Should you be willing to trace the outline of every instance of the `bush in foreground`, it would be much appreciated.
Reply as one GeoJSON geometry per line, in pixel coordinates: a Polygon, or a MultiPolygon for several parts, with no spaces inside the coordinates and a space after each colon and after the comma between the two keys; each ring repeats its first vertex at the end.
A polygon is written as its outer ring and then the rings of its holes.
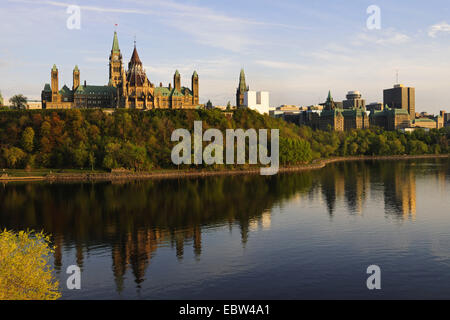
{"type": "Polygon", "coordinates": [[[17,233],[4,230],[0,235],[0,300],[55,300],[61,297],[59,290],[59,284],[53,275],[53,271],[49,263],[49,258],[53,251],[49,245],[49,237],[41,233],[26,232],[22,231],[17,233]]]}

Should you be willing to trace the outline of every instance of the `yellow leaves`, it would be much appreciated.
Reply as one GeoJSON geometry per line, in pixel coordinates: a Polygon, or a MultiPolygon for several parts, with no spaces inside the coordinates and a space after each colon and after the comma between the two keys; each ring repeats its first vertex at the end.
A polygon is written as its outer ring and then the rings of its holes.
{"type": "Polygon", "coordinates": [[[49,263],[50,255],[54,252],[49,245],[50,237],[42,232],[38,233],[31,231],[20,231],[17,233],[5,230],[0,235],[0,300],[55,300],[61,297],[59,290],[59,284],[53,275],[53,270],[49,263]]]}

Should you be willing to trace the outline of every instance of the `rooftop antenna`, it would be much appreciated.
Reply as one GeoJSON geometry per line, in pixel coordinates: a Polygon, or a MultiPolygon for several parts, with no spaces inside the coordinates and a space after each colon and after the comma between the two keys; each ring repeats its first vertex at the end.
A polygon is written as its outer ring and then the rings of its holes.
{"type": "Polygon", "coordinates": [[[114,29],[116,33],[118,25],[118,24],[113,25],[116,27],[114,29]]]}
{"type": "Polygon", "coordinates": [[[136,48],[136,33],[134,36],[134,45],[136,48]]]}

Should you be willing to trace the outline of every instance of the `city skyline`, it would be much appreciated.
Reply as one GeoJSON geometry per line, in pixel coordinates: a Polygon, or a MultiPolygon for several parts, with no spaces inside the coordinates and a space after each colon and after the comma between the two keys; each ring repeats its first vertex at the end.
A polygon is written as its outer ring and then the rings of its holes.
{"type": "Polygon", "coordinates": [[[9,12],[0,23],[3,43],[0,53],[0,90],[5,100],[17,93],[22,93],[31,99],[39,99],[43,84],[47,82],[51,66],[56,63],[61,73],[60,85],[71,84],[72,69],[76,64],[83,70],[82,81],[87,80],[88,84],[107,84],[108,53],[111,45],[111,36],[116,24],[125,62],[129,60],[135,39],[149,79],[154,83],[168,84],[175,69],[181,71],[181,82],[188,82],[193,69],[203,75],[199,102],[206,103],[209,99],[216,105],[234,102],[240,69],[244,67],[248,84],[252,90],[271,91],[272,106],[283,104],[309,105],[324,101],[329,89],[337,100],[343,100],[349,90],[359,90],[368,103],[383,101],[383,89],[391,88],[396,81],[396,72],[399,71],[399,82],[417,88],[416,98],[417,110],[437,113],[442,109],[448,109],[446,86],[450,79],[450,65],[445,58],[450,52],[450,46],[446,43],[450,35],[450,25],[444,21],[449,9],[437,9],[443,1],[424,3],[399,1],[394,4],[386,1],[363,1],[346,4],[300,4],[290,1],[279,3],[264,1],[259,7],[254,0],[233,7],[233,1],[226,4],[201,1],[130,1],[102,3],[98,1],[70,3],[58,1],[8,1],[0,5],[0,12],[9,12]],[[81,30],[71,30],[66,27],[67,5],[78,4],[81,8],[81,30]],[[374,3],[381,8],[381,30],[368,30],[366,8],[374,3]],[[15,21],[22,21],[21,28],[14,28],[15,21]]]}

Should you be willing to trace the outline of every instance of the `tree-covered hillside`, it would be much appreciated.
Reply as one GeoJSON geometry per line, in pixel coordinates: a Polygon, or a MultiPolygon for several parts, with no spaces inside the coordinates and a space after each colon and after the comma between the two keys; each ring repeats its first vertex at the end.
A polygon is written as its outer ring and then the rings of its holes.
{"type": "Polygon", "coordinates": [[[450,130],[446,129],[426,131],[418,130],[410,134],[398,132],[387,132],[377,128],[344,132],[313,131],[308,127],[301,127],[248,110],[236,110],[232,118],[227,117],[220,110],[154,110],[148,111],[118,110],[110,115],[101,110],[21,110],[0,112],[0,168],[90,168],[101,169],[124,168],[136,170],[147,170],[161,168],[174,168],[171,159],[171,151],[176,142],[170,142],[172,131],[181,127],[193,132],[194,120],[203,120],[203,130],[210,128],[218,128],[224,133],[226,128],[280,129],[280,162],[284,165],[292,165],[308,162],[315,158],[354,155],[384,155],[442,153],[449,153],[450,130]]]}

